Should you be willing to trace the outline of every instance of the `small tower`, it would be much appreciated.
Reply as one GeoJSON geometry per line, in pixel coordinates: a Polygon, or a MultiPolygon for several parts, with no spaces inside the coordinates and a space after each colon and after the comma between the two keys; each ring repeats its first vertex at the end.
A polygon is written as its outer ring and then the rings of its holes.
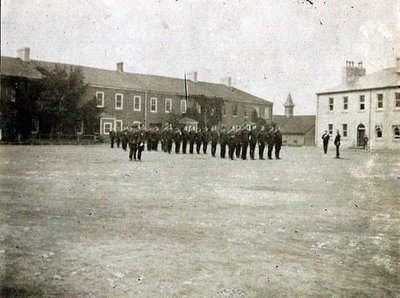
{"type": "Polygon", "coordinates": [[[289,92],[289,94],[286,101],[284,105],[285,109],[285,116],[288,118],[292,116],[293,116],[294,112],[293,113],[294,109],[295,106],[292,100],[291,94],[289,92]]]}

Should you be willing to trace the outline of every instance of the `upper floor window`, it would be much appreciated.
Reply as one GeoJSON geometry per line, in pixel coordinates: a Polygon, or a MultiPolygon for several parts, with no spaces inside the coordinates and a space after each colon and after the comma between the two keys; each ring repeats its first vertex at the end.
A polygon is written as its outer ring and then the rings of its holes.
{"type": "Polygon", "coordinates": [[[172,110],[172,100],[170,98],[166,98],[165,101],[165,111],[166,113],[170,113],[172,110]]]}
{"type": "Polygon", "coordinates": [[[187,103],[186,99],[181,99],[181,105],[180,107],[181,113],[186,113],[187,111],[187,103]]]}
{"type": "Polygon", "coordinates": [[[343,97],[343,110],[346,111],[348,110],[348,97],[343,97]]]}
{"type": "Polygon", "coordinates": [[[400,125],[394,125],[393,128],[393,135],[394,139],[400,139],[400,125]]]}
{"type": "Polygon", "coordinates": [[[333,133],[333,124],[328,124],[328,131],[329,135],[332,135],[333,133]]]}
{"type": "Polygon", "coordinates": [[[377,94],[377,109],[383,109],[383,94],[377,94]]]}
{"type": "Polygon", "coordinates": [[[141,97],[139,96],[134,96],[134,100],[133,109],[135,111],[141,111],[141,97]]]}
{"type": "Polygon", "coordinates": [[[234,104],[232,108],[232,112],[233,116],[237,116],[238,112],[238,105],[236,104],[234,104]]]}
{"type": "Polygon", "coordinates": [[[116,94],[115,97],[115,109],[120,110],[124,109],[123,108],[123,95],[121,94],[116,94]]]}
{"type": "Polygon", "coordinates": [[[396,109],[400,108],[400,93],[395,93],[395,107],[396,109]]]}
{"type": "Polygon", "coordinates": [[[382,126],[378,125],[375,127],[376,133],[376,137],[379,139],[383,137],[383,133],[382,126]]]}
{"type": "Polygon", "coordinates": [[[96,92],[97,107],[104,107],[104,92],[96,92]]]}
{"type": "Polygon", "coordinates": [[[334,109],[334,98],[329,98],[329,111],[333,111],[334,109]]]}
{"type": "Polygon", "coordinates": [[[158,112],[157,111],[157,98],[151,98],[150,101],[150,111],[154,113],[158,112]]]}
{"type": "Polygon", "coordinates": [[[343,137],[346,138],[348,134],[348,125],[347,124],[343,124],[342,126],[343,130],[343,137]]]}
{"type": "Polygon", "coordinates": [[[360,95],[359,100],[359,109],[362,110],[360,111],[365,110],[365,95],[360,95]]]}

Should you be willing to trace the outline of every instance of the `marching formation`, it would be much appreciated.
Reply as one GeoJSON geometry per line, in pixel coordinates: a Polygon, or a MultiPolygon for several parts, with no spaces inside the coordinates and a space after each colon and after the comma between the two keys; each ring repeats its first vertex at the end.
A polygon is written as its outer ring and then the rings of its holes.
{"type": "Polygon", "coordinates": [[[215,126],[211,129],[207,128],[196,130],[192,127],[189,131],[186,127],[178,128],[173,128],[172,124],[167,124],[161,132],[158,127],[154,127],[148,130],[144,129],[143,125],[135,124],[130,129],[126,128],[122,131],[110,131],[111,148],[113,148],[115,141],[118,148],[121,146],[124,151],[127,151],[129,146],[129,160],[141,161],[142,153],[146,146],[148,151],[157,151],[161,142],[161,150],[166,153],[185,154],[207,154],[208,146],[210,145],[211,156],[216,157],[217,147],[219,145],[221,158],[238,159],[246,160],[248,153],[252,160],[256,159],[255,153],[258,144],[258,159],[264,160],[264,152],[267,148],[267,158],[272,160],[273,150],[276,159],[280,159],[280,152],[282,144],[282,135],[278,127],[271,127],[267,130],[264,126],[259,127],[255,126],[249,127],[245,125],[239,128],[232,127],[228,130],[224,125],[219,131],[215,126]]]}

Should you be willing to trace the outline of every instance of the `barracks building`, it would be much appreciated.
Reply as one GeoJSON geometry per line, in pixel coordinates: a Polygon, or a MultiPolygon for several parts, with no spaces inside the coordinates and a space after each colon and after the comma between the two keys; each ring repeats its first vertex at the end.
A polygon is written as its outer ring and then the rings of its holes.
{"type": "MultiPolygon", "coordinates": [[[[270,122],[272,118],[273,107],[272,103],[231,86],[231,78],[222,78],[220,83],[212,83],[199,81],[197,72],[188,74],[185,88],[185,79],[143,74],[129,73],[124,71],[124,64],[119,62],[114,70],[109,70],[83,66],[79,66],[83,73],[85,81],[88,85],[86,96],[87,101],[96,97],[99,108],[103,109],[99,125],[99,134],[106,135],[112,130],[118,130],[136,123],[143,123],[146,128],[163,125],[168,114],[172,113],[180,115],[184,118],[188,107],[195,107],[195,103],[190,100],[190,95],[202,95],[208,98],[222,98],[224,103],[221,122],[227,126],[238,126],[250,122],[255,110],[258,116],[270,122]],[[186,89],[189,96],[186,102],[186,89]]],[[[34,60],[30,60],[30,48],[23,48],[17,51],[17,57],[1,57],[1,102],[15,100],[14,83],[18,82],[22,84],[29,84],[29,80],[36,80],[41,78],[41,74],[35,68],[40,67],[52,70],[56,65],[70,67],[79,67],[74,65],[34,60]]],[[[197,111],[201,113],[201,107],[196,105],[197,111]]]]}
{"type": "Polygon", "coordinates": [[[342,146],[355,148],[364,146],[364,137],[367,136],[369,140],[369,145],[371,149],[400,149],[400,58],[397,58],[397,62],[395,67],[387,68],[367,75],[361,61],[356,65],[351,61],[347,61],[343,73],[342,84],[336,87],[317,93],[317,103],[316,142],[318,146],[322,146],[321,136],[326,130],[333,138],[336,134],[336,130],[340,131],[342,138],[341,142],[342,146]]]}

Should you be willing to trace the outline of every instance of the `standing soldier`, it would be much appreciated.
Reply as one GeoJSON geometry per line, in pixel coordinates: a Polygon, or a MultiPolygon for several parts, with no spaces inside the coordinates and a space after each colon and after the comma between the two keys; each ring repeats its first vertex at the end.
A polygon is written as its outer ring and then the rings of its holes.
{"type": "Polygon", "coordinates": [[[161,135],[162,151],[167,152],[167,135],[169,127],[169,124],[167,123],[162,131],[161,135]]]}
{"type": "Polygon", "coordinates": [[[193,127],[190,128],[189,137],[189,153],[192,154],[193,154],[194,148],[194,144],[197,138],[197,134],[193,127]]]}
{"type": "Polygon", "coordinates": [[[149,129],[148,129],[144,131],[145,135],[145,139],[147,144],[147,151],[151,151],[152,149],[152,142],[151,135],[152,131],[149,129]]]}
{"type": "Polygon", "coordinates": [[[336,156],[335,158],[339,159],[340,157],[339,146],[340,148],[341,136],[339,130],[337,130],[337,134],[334,141],[334,145],[336,146],[336,156]]]}
{"type": "Polygon", "coordinates": [[[187,143],[189,139],[189,135],[187,129],[187,127],[186,126],[181,129],[182,145],[182,153],[186,155],[187,143]]]}
{"type": "Polygon", "coordinates": [[[235,139],[236,143],[235,152],[237,158],[240,158],[241,150],[241,139],[242,129],[241,131],[240,127],[237,127],[235,135],[235,139]]]}
{"type": "Polygon", "coordinates": [[[267,133],[264,126],[261,126],[261,129],[258,135],[259,151],[259,158],[260,160],[264,160],[264,159],[263,155],[267,138],[267,133]]]}
{"type": "Polygon", "coordinates": [[[282,144],[282,132],[281,134],[280,130],[278,126],[275,131],[275,158],[277,159],[281,159],[280,156],[280,152],[282,144]]]}
{"type": "Polygon", "coordinates": [[[117,148],[120,148],[121,138],[121,132],[119,128],[116,133],[116,138],[117,148]]]}
{"type": "Polygon", "coordinates": [[[330,136],[326,130],[325,132],[322,136],[323,144],[324,154],[327,154],[328,147],[330,136]]]}
{"type": "Polygon", "coordinates": [[[125,127],[123,131],[121,133],[122,145],[122,149],[125,151],[127,151],[128,139],[128,135],[129,131],[128,127],[125,127]]]}
{"type": "Polygon", "coordinates": [[[228,133],[228,142],[229,152],[228,150],[229,158],[232,160],[234,160],[234,155],[237,143],[236,138],[236,132],[234,127],[233,125],[228,133]]]}
{"type": "Polygon", "coordinates": [[[207,149],[208,143],[210,139],[210,132],[208,128],[205,128],[204,133],[203,131],[202,137],[203,153],[206,154],[207,154],[207,149]]]}
{"type": "Polygon", "coordinates": [[[249,131],[246,126],[243,126],[242,135],[242,141],[241,139],[242,145],[242,158],[244,161],[247,157],[247,148],[249,145],[249,131]]]}
{"type": "Polygon", "coordinates": [[[111,144],[111,148],[114,148],[114,144],[115,138],[116,135],[114,130],[111,130],[109,133],[111,144]]]}
{"type": "Polygon", "coordinates": [[[196,135],[196,150],[197,154],[200,154],[201,145],[202,141],[203,135],[202,129],[199,129],[198,133],[196,135]]]}
{"type": "Polygon", "coordinates": [[[211,144],[211,153],[213,157],[215,157],[217,145],[218,143],[218,133],[215,126],[211,128],[213,129],[212,130],[210,134],[211,144]]]}
{"type": "Polygon", "coordinates": [[[222,126],[222,128],[219,135],[220,149],[220,156],[221,158],[225,158],[226,151],[226,147],[228,144],[228,137],[227,132],[225,126],[222,126]]]}
{"type": "Polygon", "coordinates": [[[152,135],[153,137],[153,149],[154,151],[158,151],[158,144],[160,140],[161,135],[158,127],[155,127],[155,128],[152,135]]]}
{"type": "Polygon", "coordinates": [[[176,128],[174,134],[173,133],[173,138],[175,145],[175,152],[177,155],[180,151],[180,147],[182,138],[181,133],[179,129],[180,128],[176,128]]]}
{"type": "Polygon", "coordinates": [[[137,132],[137,124],[136,124],[132,126],[127,135],[128,137],[129,149],[129,160],[132,161],[133,156],[136,161],[137,142],[138,133],[137,132]]]}
{"type": "Polygon", "coordinates": [[[249,135],[250,153],[250,157],[253,161],[255,158],[255,149],[257,144],[258,134],[257,130],[255,125],[253,125],[251,131],[250,130],[249,135]]]}
{"type": "Polygon", "coordinates": [[[274,130],[275,129],[271,126],[268,132],[267,137],[268,151],[267,156],[268,154],[268,159],[272,160],[272,153],[275,141],[274,139],[275,137],[274,130]]]}
{"type": "Polygon", "coordinates": [[[174,134],[172,126],[172,124],[170,124],[166,131],[166,139],[167,151],[170,155],[171,154],[172,148],[172,146],[174,134]]]}
{"type": "Polygon", "coordinates": [[[140,162],[141,160],[142,153],[144,150],[144,145],[146,136],[146,132],[144,128],[144,125],[141,125],[140,129],[138,130],[137,145],[137,157],[140,162]]]}

